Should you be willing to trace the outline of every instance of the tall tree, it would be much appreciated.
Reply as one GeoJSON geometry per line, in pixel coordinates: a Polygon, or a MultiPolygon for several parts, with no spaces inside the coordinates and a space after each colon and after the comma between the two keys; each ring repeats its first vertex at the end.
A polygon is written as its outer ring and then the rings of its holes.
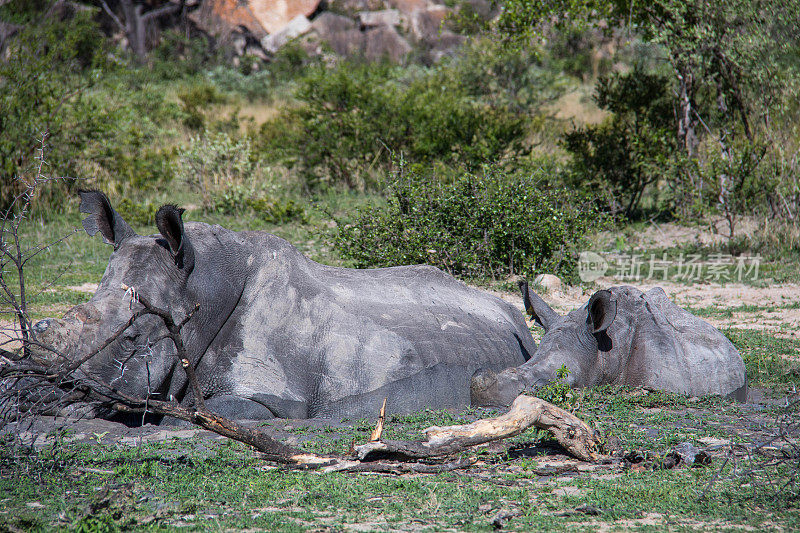
{"type": "MultiPolygon", "coordinates": [[[[749,153],[759,162],[764,148],[773,141],[770,137],[771,121],[790,110],[800,79],[800,0],[654,0],[645,2],[632,0],[510,0],[503,3],[503,11],[496,24],[503,34],[514,39],[529,37],[546,29],[578,25],[583,26],[626,27],[646,41],[661,45],[673,71],[674,91],[674,131],[683,154],[690,161],[696,160],[702,136],[710,136],[717,145],[722,159],[729,166],[754,170],[753,161],[742,159],[741,154],[749,153]],[[739,154],[732,154],[733,146],[739,146],[739,154]]],[[[738,174],[741,179],[745,173],[723,171],[717,174],[720,204],[730,200],[732,192],[738,185],[730,174],[738,174]]],[[[690,171],[689,179],[693,188],[704,187],[690,171]]]]}
{"type": "Polygon", "coordinates": [[[104,11],[126,36],[130,49],[138,62],[145,62],[147,53],[147,41],[148,31],[160,18],[182,11],[186,0],[117,0],[113,7],[105,0],[99,0],[104,11]]]}

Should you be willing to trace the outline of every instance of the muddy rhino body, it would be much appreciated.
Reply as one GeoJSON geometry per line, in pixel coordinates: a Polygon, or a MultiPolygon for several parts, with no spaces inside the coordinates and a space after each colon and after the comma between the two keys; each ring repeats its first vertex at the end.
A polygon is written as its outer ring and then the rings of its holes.
{"type": "Polygon", "coordinates": [[[711,394],[734,397],[740,401],[747,401],[747,382],[744,363],[738,351],[722,333],[705,321],[678,307],[660,287],[643,292],[631,286],[621,286],[599,291],[593,295],[587,304],[565,316],[560,316],[529,288],[526,282],[520,283],[527,312],[545,331],[535,355],[520,367],[507,369],[499,373],[489,370],[477,374],[472,382],[472,402],[477,405],[507,405],[523,390],[534,390],[555,379],[557,370],[564,365],[569,371],[566,381],[572,386],[585,387],[609,384],[644,388],[699,396],[711,394]]]}
{"type": "MultiPolygon", "coordinates": [[[[425,408],[462,408],[470,404],[469,379],[479,369],[501,370],[523,364],[536,349],[521,313],[503,300],[470,288],[432,266],[415,266],[361,270],[324,266],[305,257],[287,242],[266,232],[236,232],[217,226],[182,221],[182,209],[165,205],[156,216],[159,235],[138,236],[115,211],[101,192],[81,191],[81,211],[90,215],[83,223],[90,234],[99,232],[114,249],[99,287],[89,302],[69,310],[63,320],[47,319],[34,326],[39,338],[75,359],[105,341],[141,307],[122,286],[129,286],[180,321],[199,302],[199,309],[184,328],[184,340],[209,408],[225,416],[242,419],[374,416],[385,397],[389,413],[406,413],[425,408]]],[[[176,364],[174,345],[161,337],[166,332],[159,318],[147,316],[137,319],[131,329],[83,366],[81,372],[93,375],[131,395],[192,403],[184,373],[176,364]]]]}

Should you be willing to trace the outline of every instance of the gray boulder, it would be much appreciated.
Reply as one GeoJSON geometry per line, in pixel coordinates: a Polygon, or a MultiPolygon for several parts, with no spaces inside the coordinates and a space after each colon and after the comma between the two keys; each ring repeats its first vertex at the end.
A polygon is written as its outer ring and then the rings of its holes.
{"type": "Polygon", "coordinates": [[[311,25],[313,30],[316,31],[321,38],[327,40],[333,35],[355,29],[357,25],[355,21],[347,17],[329,12],[324,12],[314,19],[311,25]]]}
{"type": "Polygon", "coordinates": [[[383,26],[397,26],[401,24],[401,16],[399,11],[394,9],[385,9],[387,10],[373,11],[363,11],[358,13],[358,18],[362,28],[373,28],[383,26]]]}
{"type": "Polygon", "coordinates": [[[365,41],[364,54],[366,58],[372,61],[377,61],[386,58],[395,63],[401,62],[411,51],[412,49],[408,41],[401,36],[393,26],[382,26],[368,30],[364,34],[365,41]]]}
{"type": "Polygon", "coordinates": [[[279,31],[263,38],[261,42],[262,47],[267,51],[274,54],[282,47],[291,40],[304,34],[311,30],[311,22],[303,15],[299,15],[294,18],[284,27],[279,31]]]}

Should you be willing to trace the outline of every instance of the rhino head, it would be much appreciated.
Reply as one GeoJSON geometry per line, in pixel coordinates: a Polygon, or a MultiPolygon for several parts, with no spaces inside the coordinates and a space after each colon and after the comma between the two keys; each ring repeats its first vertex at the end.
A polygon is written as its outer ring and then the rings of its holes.
{"type": "Polygon", "coordinates": [[[534,356],[522,366],[505,370],[497,375],[491,371],[477,372],[471,383],[471,400],[474,405],[495,406],[510,404],[523,390],[534,390],[554,380],[559,369],[563,366],[570,370],[565,380],[571,386],[588,386],[600,384],[606,371],[602,368],[604,362],[603,353],[611,351],[614,344],[607,330],[615,320],[617,313],[617,304],[609,290],[597,291],[585,306],[565,316],[561,316],[528,287],[528,281],[519,281],[526,312],[545,332],[534,356]]]}
{"type": "MultiPolygon", "coordinates": [[[[207,251],[203,245],[197,247],[185,229],[182,217],[183,210],[171,205],[161,206],[156,215],[158,235],[138,236],[101,192],[81,190],[80,212],[88,214],[82,225],[90,236],[98,233],[113,249],[108,265],[97,290],[89,302],[72,308],[61,319],[47,318],[36,323],[33,328],[36,344],[47,348],[37,350],[36,356],[48,362],[70,365],[81,360],[103,345],[126,325],[143,307],[136,299],[137,293],[145,296],[156,307],[169,311],[176,322],[180,322],[199,302],[201,307],[183,329],[183,338],[190,359],[196,364],[234,306],[243,285],[219,274],[226,260],[235,271],[235,261],[207,251]]],[[[186,381],[182,372],[176,370],[176,351],[161,318],[146,314],[136,318],[124,332],[79,367],[76,375],[83,379],[101,381],[128,395],[161,399],[182,398],[186,391],[186,381]]]]}
{"type": "Polygon", "coordinates": [[[644,292],[630,286],[623,286],[597,291],[584,306],[563,317],[557,314],[522,281],[520,285],[527,312],[545,331],[535,355],[521,366],[504,370],[500,373],[480,372],[473,376],[471,387],[471,402],[480,405],[506,405],[525,389],[534,390],[553,380],[558,369],[564,366],[570,371],[565,382],[574,387],[587,387],[608,384],[638,387],[697,396],[713,394],[733,397],[740,401],[746,401],[748,388],[744,362],[736,347],[713,326],[676,305],[661,288],[656,287],[644,292]]]}

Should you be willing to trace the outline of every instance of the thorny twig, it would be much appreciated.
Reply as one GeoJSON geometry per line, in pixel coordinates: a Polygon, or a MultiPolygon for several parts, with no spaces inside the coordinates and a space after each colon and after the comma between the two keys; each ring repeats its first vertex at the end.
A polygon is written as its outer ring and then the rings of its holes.
{"type": "Polygon", "coordinates": [[[795,501],[800,495],[795,491],[800,480],[800,448],[797,441],[800,430],[800,398],[796,397],[788,401],[775,421],[774,426],[777,430],[775,434],[761,442],[750,445],[733,444],[729,446],[727,455],[702,492],[699,499],[706,499],[716,484],[723,479],[745,483],[752,488],[751,497],[756,497],[760,490],[767,490],[766,496],[774,500],[790,499],[795,501]],[[732,464],[733,470],[726,474],[725,469],[732,464]],[[739,456],[744,456],[744,461],[738,461],[739,456]]]}

